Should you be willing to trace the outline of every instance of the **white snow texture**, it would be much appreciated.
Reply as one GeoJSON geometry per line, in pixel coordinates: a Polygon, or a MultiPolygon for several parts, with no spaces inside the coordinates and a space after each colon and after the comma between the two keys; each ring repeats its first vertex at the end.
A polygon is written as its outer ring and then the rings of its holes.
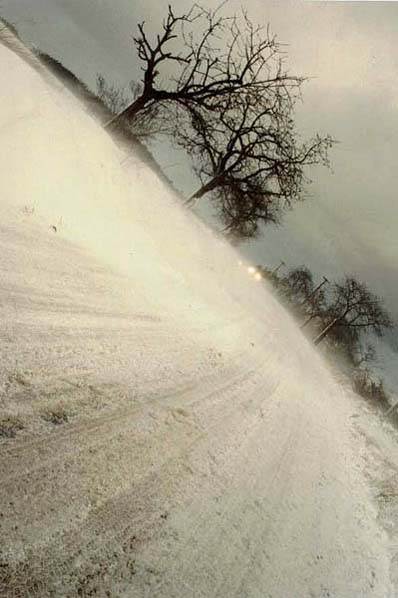
{"type": "Polygon", "coordinates": [[[1,152],[0,249],[1,286],[0,433],[0,594],[6,596],[107,596],[129,598],[356,598],[392,596],[385,539],[377,525],[349,424],[354,406],[264,283],[257,283],[238,262],[240,256],[192,215],[146,165],[111,138],[68,91],[7,33],[15,49],[0,44],[2,80],[0,119],[1,152]]]}

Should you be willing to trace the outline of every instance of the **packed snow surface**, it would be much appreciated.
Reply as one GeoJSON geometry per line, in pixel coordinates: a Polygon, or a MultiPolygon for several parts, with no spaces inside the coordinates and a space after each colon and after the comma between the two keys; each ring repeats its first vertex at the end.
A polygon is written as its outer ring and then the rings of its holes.
{"type": "Polygon", "coordinates": [[[0,44],[0,61],[3,78],[0,115],[1,156],[0,247],[1,288],[0,427],[0,596],[105,596],[125,598],[385,598],[392,595],[384,533],[379,528],[359,466],[357,439],[349,431],[353,405],[263,282],[256,282],[238,262],[239,256],[190,214],[146,165],[119,145],[56,80],[39,68],[14,39],[15,50],[0,44]]]}

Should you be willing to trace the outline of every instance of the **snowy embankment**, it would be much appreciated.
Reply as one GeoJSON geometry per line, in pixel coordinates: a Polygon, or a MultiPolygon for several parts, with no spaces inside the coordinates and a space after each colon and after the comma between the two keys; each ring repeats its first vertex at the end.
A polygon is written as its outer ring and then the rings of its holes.
{"type": "Polygon", "coordinates": [[[299,598],[392,597],[385,539],[378,527],[356,455],[360,440],[352,437],[349,425],[354,405],[331,378],[321,360],[262,283],[257,285],[238,264],[238,255],[189,214],[146,166],[124,152],[53,78],[22,58],[15,40],[16,52],[0,44],[0,62],[4,78],[0,115],[2,197],[0,207],[1,328],[0,419],[0,596],[106,596],[132,598],[247,597],[299,598]]]}

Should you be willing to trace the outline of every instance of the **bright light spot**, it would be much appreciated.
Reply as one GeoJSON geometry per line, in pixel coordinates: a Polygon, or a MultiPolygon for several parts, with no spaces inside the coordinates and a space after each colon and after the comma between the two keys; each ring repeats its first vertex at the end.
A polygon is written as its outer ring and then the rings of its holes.
{"type": "Polygon", "coordinates": [[[256,273],[256,269],[252,266],[249,266],[248,269],[249,274],[253,274],[252,275],[256,273]]]}
{"type": "Polygon", "coordinates": [[[256,272],[254,276],[255,280],[260,281],[262,278],[261,274],[258,272],[256,272]]]}
{"type": "Polygon", "coordinates": [[[243,263],[240,259],[238,262],[239,267],[240,266],[244,265],[243,264],[243,263]]]}

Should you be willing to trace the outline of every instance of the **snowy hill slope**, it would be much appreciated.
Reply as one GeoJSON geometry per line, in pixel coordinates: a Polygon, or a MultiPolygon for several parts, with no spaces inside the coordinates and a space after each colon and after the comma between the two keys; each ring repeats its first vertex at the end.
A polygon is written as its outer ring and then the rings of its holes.
{"type": "Polygon", "coordinates": [[[316,353],[263,285],[255,283],[237,263],[239,256],[180,206],[150,170],[112,140],[51,75],[37,71],[14,39],[14,50],[0,45],[0,61],[7,85],[1,93],[0,127],[2,195],[0,205],[1,332],[0,379],[0,596],[104,596],[136,598],[243,597],[392,597],[385,540],[376,523],[348,422],[354,406],[333,380],[316,353]]]}

